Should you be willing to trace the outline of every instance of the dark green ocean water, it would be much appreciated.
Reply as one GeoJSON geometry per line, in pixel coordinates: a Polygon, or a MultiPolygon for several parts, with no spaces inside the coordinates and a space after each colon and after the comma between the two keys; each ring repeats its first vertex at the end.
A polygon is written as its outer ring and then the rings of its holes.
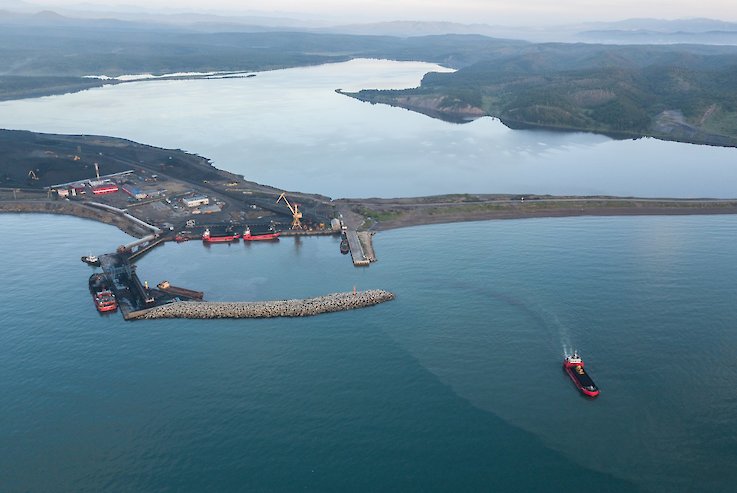
{"type": "Polygon", "coordinates": [[[339,252],[336,238],[284,239],[276,244],[226,245],[168,244],[139,261],[141,278],[204,290],[209,300],[292,298],[353,289],[384,288],[396,292],[396,301],[368,309],[302,319],[123,322],[121,315],[98,316],[86,287],[92,269],[78,261],[81,255],[111,251],[127,237],[114,228],[79,219],[38,215],[1,215],[3,269],[0,297],[0,491],[10,491],[680,491],[735,491],[737,470],[737,216],[536,219],[429,226],[380,233],[375,239],[379,263],[357,270],[339,252]],[[597,400],[582,399],[560,368],[564,347],[578,347],[602,393],[597,400]]]}

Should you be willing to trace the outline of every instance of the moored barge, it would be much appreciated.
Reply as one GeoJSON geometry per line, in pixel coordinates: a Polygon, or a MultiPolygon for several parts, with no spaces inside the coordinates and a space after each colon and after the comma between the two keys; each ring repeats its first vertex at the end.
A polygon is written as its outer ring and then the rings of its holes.
{"type": "Polygon", "coordinates": [[[246,227],[245,231],[242,237],[244,241],[260,241],[277,240],[281,233],[271,228],[265,232],[253,233],[250,227],[246,227]]]}
{"type": "Polygon", "coordinates": [[[95,273],[89,279],[89,289],[96,307],[98,311],[102,313],[115,311],[117,309],[118,305],[116,298],[110,288],[107,276],[105,274],[95,273]]]}
{"type": "Polygon", "coordinates": [[[202,236],[203,242],[210,243],[214,243],[231,242],[236,241],[242,236],[238,233],[231,232],[217,233],[212,233],[209,228],[206,228],[202,236]]]}

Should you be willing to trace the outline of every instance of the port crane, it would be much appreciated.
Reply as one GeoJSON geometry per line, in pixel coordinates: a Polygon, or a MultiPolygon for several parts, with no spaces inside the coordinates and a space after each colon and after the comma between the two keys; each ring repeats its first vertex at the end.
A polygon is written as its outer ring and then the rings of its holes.
{"type": "Polygon", "coordinates": [[[283,199],[292,214],[292,218],[291,229],[301,229],[302,227],[301,221],[302,213],[299,209],[299,204],[296,203],[291,205],[286,196],[284,191],[279,197],[276,202],[277,204],[283,199]]]}

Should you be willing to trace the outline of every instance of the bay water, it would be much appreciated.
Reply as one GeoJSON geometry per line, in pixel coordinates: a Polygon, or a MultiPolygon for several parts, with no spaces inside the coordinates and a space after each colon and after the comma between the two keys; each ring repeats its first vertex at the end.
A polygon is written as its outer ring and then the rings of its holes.
{"type": "MultiPolygon", "coordinates": [[[[139,261],[141,278],[203,290],[211,301],[298,298],[354,289],[384,288],[396,292],[397,300],[368,309],[301,319],[124,322],[119,314],[98,316],[86,286],[92,269],[78,261],[82,254],[110,252],[130,238],[114,228],[81,219],[40,215],[1,215],[3,284],[0,296],[0,490],[5,491],[353,491],[687,491],[732,491],[737,483],[737,287],[737,217],[726,216],[529,219],[418,227],[379,233],[374,240],[380,261],[367,269],[355,269],[333,238],[282,239],[277,243],[204,246],[201,242],[164,245],[139,261]],[[564,350],[579,349],[603,394],[594,401],[581,397],[561,369],[564,350]]],[[[67,95],[0,103],[0,126],[38,131],[111,135],[203,154],[220,167],[277,187],[341,196],[400,196],[463,192],[538,193],[602,193],[623,195],[734,197],[735,150],[643,139],[619,141],[592,134],[510,130],[489,117],[462,126],[441,122],[402,109],[366,104],[335,93],[335,89],[414,87],[433,65],[356,59],[347,63],[260,73],[254,78],[135,82],[67,95]]]]}
{"type": "Polygon", "coordinates": [[[93,269],[78,261],[80,255],[110,251],[128,238],[115,228],[76,218],[41,215],[2,215],[0,228],[8,233],[2,244],[4,289],[0,290],[0,481],[3,491],[391,491],[566,491],[584,486],[587,491],[732,491],[737,481],[737,334],[736,330],[737,217],[723,216],[528,219],[417,227],[380,233],[374,238],[380,261],[366,269],[355,269],[333,238],[285,238],[276,243],[204,246],[200,241],[160,246],[138,262],[142,279],[204,290],[209,300],[287,299],[357,289],[382,288],[396,292],[397,300],[372,308],[300,319],[123,321],[119,314],[101,316],[95,311],[86,283],[93,269]],[[579,348],[602,393],[595,401],[581,397],[561,368],[564,349],[579,348]]]}

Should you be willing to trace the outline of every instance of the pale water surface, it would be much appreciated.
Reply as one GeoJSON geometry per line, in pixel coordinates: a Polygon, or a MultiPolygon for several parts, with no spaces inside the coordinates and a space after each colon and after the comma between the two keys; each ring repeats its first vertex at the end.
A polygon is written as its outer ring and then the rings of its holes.
{"type": "Polygon", "coordinates": [[[584,194],[696,197],[733,197],[737,175],[737,150],[660,141],[652,139],[617,141],[595,134],[510,130],[491,117],[463,125],[443,122],[402,109],[363,103],[335,93],[335,89],[400,88],[417,86],[425,72],[447,70],[428,63],[375,60],[355,60],[343,63],[265,72],[251,78],[137,82],[94,89],[74,94],[0,103],[0,127],[60,133],[112,135],[167,148],[180,148],[211,158],[216,166],[245,175],[248,179],[286,189],[321,193],[334,197],[381,196],[385,197],[470,192],[584,194]]]}

